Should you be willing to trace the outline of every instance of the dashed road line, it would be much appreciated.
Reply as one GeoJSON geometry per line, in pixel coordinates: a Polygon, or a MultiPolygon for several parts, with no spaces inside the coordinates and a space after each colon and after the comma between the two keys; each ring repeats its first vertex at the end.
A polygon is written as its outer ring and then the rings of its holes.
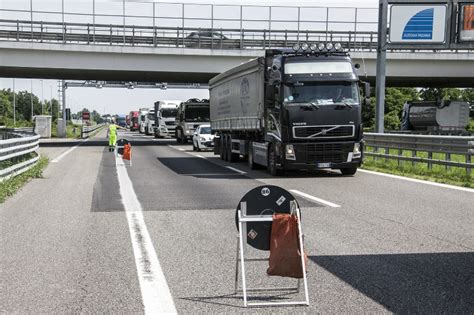
{"type": "Polygon", "coordinates": [[[225,166],[226,168],[236,172],[243,175],[243,174],[247,174],[246,172],[232,167],[230,166],[225,166]]]}
{"type": "Polygon", "coordinates": [[[330,207],[336,208],[341,207],[341,206],[331,202],[327,201],[323,199],[319,198],[313,196],[297,190],[290,190],[290,192],[294,193],[300,196],[315,202],[326,205],[330,207]]]}
{"type": "Polygon", "coordinates": [[[473,193],[474,193],[474,189],[463,187],[454,186],[452,185],[433,182],[417,179],[406,177],[389,174],[372,171],[360,169],[357,171],[362,172],[392,178],[399,179],[412,182],[430,185],[445,188],[473,193]]]}
{"type": "Polygon", "coordinates": [[[50,162],[55,163],[56,163],[63,159],[65,156],[74,150],[79,146],[83,144],[83,143],[88,141],[89,139],[89,138],[82,141],[82,142],[72,147],[66,151],[61,154],[50,162]]]}
{"type": "Polygon", "coordinates": [[[121,195],[127,218],[139,281],[141,291],[145,314],[177,314],[177,312],[168,285],[146,226],[143,215],[143,210],[134,190],[133,185],[129,177],[125,166],[121,158],[116,156],[116,163],[121,195]]]}

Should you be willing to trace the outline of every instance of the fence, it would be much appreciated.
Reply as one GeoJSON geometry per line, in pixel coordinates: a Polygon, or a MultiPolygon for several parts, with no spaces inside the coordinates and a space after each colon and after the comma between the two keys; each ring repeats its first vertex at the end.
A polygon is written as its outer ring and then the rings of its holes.
{"type": "Polygon", "coordinates": [[[285,48],[301,42],[315,43],[324,42],[339,42],[346,50],[362,50],[375,51],[376,47],[377,33],[373,31],[344,31],[322,30],[256,29],[222,28],[178,27],[138,26],[130,25],[67,23],[20,20],[0,20],[0,39],[10,41],[30,41],[42,43],[83,44],[136,46],[195,48],[218,49],[254,49],[285,48]]]}
{"type": "Polygon", "coordinates": [[[364,133],[364,138],[367,147],[373,148],[373,151],[365,151],[364,155],[380,158],[397,160],[399,166],[401,161],[411,161],[414,166],[416,162],[426,164],[430,170],[433,165],[444,165],[446,168],[451,167],[465,168],[466,172],[470,174],[474,165],[471,158],[474,154],[474,136],[449,136],[417,135],[386,134],[368,133],[364,133]],[[463,156],[465,161],[452,161],[452,155],[463,156]],[[437,159],[433,158],[434,152],[444,156],[444,159],[437,159]],[[418,153],[423,153],[427,157],[420,157],[418,153]],[[407,156],[407,152],[411,153],[407,156]]]}
{"type": "Polygon", "coordinates": [[[0,132],[1,137],[0,140],[0,164],[6,166],[0,170],[0,182],[24,172],[34,166],[40,158],[39,154],[28,156],[28,159],[24,159],[23,157],[30,153],[37,152],[39,145],[39,135],[32,132],[30,127],[29,132],[21,131],[14,129],[1,129],[0,132]]]}

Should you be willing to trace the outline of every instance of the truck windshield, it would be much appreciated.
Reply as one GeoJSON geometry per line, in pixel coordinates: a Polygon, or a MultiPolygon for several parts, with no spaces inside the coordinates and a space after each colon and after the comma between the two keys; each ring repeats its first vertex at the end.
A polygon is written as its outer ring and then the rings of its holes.
{"type": "Polygon", "coordinates": [[[200,107],[191,106],[186,108],[185,113],[185,118],[186,122],[199,122],[203,121],[207,122],[210,121],[210,116],[209,107],[205,107],[199,106],[200,107]]]}
{"type": "Polygon", "coordinates": [[[352,105],[355,104],[359,104],[359,92],[357,83],[353,82],[340,82],[327,84],[319,82],[298,82],[294,83],[289,83],[284,85],[284,104],[301,103],[314,103],[320,105],[327,105],[339,103],[344,103],[352,105]]]}
{"type": "Polygon", "coordinates": [[[171,109],[162,109],[161,112],[161,116],[164,118],[175,118],[177,114],[177,109],[173,108],[169,108],[171,109]]]}

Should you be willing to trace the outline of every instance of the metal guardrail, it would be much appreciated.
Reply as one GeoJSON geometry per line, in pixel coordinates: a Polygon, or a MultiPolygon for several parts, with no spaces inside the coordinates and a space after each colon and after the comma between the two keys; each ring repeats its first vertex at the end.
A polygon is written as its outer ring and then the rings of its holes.
{"type": "Polygon", "coordinates": [[[285,30],[218,28],[220,29],[189,27],[169,27],[99,24],[47,22],[22,20],[0,20],[0,39],[10,41],[24,41],[45,43],[113,45],[130,46],[167,47],[217,49],[263,49],[292,47],[295,43],[306,42],[314,43],[325,42],[339,42],[346,50],[360,50],[375,51],[376,47],[377,33],[373,31],[347,31],[285,30]],[[214,34],[211,38],[208,34],[214,34]]]}
{"type": "Polygon", "coordinates": [[[399,161],[410,161],[413,163],[426,163],[430,169],[434,165],[443,165],[447,167],[452,167],[465,168],[467,173],[471,173],[471,171],[474,167],[474,163],[472,163],[472,157],[474,154],[474,136],[445,136],[423,135],[388,134],[368,133],[364,133],[364,138],[366,146],[374,148],[373,152],[364,151],[365,155],[378,158],[393,159],[399,161]],[[451,161],[451,155],[461,155],[465,157],[465,162],[451,161]],[[433,159],[433,153],[437,153],[444,154],[445,160],[433,159]],[[427,157],[419,157],[418,152],[425,152],[427,157]],[[403,155],[404,151],[411,151],[411,156],[403,155]],[[389,151],[397,150],[397,154],[393,154],[389,151]]]}
{"type": "Polygon", "coordinates": [[[103,124],[97,124],[99,125],[91,126],[82,126],[81,134],[81,138],[88,138],[90,133],[91,133],[103,127],[105,125],[103,124]]]}
{"type": "Polygon", "coordinates": [[[0,170],[0,182],[12,177],[20,174],[26,171],[35,165],[40,158],[39,154],[27,160],[16,163],[17,160],[22,156],[29,153],[36,152],[39,148],[39,142],[40,136],[32,132],[30,127],[30,132],[7,129],[1,129],[0,134],[2,134],[2,140],[0,140],[0,162],[13,161],[13,165],[0,170]]]}

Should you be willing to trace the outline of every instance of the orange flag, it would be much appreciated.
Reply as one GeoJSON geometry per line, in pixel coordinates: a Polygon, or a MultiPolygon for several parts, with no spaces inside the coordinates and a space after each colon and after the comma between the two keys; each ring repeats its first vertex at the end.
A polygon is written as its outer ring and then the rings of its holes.
{"type": "Polygon", "coordinates": [[[129,144],[125,144],[123,150],[123,159],[127,160],[131,160],[131,145],[129,144]]]}

